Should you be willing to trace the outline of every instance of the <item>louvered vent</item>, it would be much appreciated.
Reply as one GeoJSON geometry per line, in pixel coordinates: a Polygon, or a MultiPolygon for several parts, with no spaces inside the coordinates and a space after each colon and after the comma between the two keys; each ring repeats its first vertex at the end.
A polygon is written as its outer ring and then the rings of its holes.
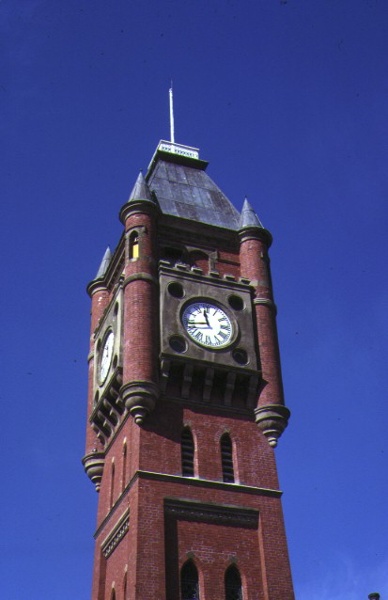
{"type": "Polygon", "coordinates": [[[234,483],[233,453],[231,438],[228,434],[224,434],[221,438],[221,448],[222,468],[223,482],[234,483]]]}
{"type": "Polygon", "coordinates": [[[194,477],[194,444],[193,437],[189,428],[185,428],[182,432],[181,441],[181,448],[182,470],[182,475],[186,477],[194,477]]]}

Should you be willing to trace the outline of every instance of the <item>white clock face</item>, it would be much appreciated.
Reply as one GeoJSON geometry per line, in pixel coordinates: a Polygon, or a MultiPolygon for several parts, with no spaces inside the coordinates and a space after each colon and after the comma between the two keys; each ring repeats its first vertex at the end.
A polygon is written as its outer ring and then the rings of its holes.
{"type": "Polygon", "coordinates": [[[219,348],[227,346],[232,341],[233,333],[233,325],[226,312],[216,305],[205,301],[197,301],[187,305],[182,315],[182,322],[184,327],[190,338],[200,345],[211,348],[219,348]]]}
{"type": "Polygon", "coordinates": [[[114,343],[114,335],[113,331],[110,331],[107,336],[105,340],[103,348],[101,353],[100,364],[100,380],[102,383],[105,379],[108,373],[112,359],[114,343]]]}

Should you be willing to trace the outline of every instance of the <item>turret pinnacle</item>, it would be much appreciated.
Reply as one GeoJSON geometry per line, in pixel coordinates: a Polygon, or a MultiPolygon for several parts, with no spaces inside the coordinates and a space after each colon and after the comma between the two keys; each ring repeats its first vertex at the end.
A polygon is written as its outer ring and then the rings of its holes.
{"type": "Polygon", "coordinates": [[[155,203],[148,186],[143,175],[141,171],[140,171],[137,179],[128,200],[130,202],[141,200],[149,201],[155,203]]]}
{"type": "Polygon", "coordinates": [[[112,257],[112,254],[109,246],[108,246],[105,252],[102,260],[96,275],[95,279],[99,279],[103,277],[104,276],[106,272],[112,257]]]}
{"type": "Polygon", "coordinates": [[[249,239],[260,239],[264,240],[268,249],[272,242],[272,237],[269,231],[264,228],[255,211],[246,198],[245,198],[239,221],[239,232],[240,240],[249,239]]]}
{"type": "Polygon", "coordinates": [[[246,198],[245,198],[243,206],[241,213],[239,225],[239,229],[242,229],[246,227],[257,227],[263,229],[263,226],[258,217],[255,211],[246,198]]]}
{"type": "Polygon", "coordinates": [[[139,209],[142,211],[151,209],[152,210],[159,207],[158,203],[154,195],[151,191],[141,171],[140,172],[127,202],[121,207],[120,214],[120,221],[124,224],[127,217],[130,213],[139,209]]]}

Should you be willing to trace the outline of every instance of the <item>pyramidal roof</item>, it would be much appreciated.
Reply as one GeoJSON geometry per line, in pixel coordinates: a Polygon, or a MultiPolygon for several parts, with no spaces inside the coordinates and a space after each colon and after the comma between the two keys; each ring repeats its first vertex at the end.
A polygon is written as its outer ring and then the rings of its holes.
{"type": "Polygon", "coordinates": [[[186,219],[197,221],[219,227],[235,230],[239,229],[240,214],[225,195],[205,172],[207,162],[199,160],[198,149],[169,142],[161,141],[150,164],[146,177],[149,190],[154,193],[162,213],[186,219]]]}

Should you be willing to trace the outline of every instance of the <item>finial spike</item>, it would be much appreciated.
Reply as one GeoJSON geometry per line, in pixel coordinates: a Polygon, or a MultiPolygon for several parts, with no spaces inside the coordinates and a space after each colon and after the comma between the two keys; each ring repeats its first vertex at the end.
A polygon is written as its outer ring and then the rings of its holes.
{"type": "Polygon", "coordinates": [[[173,88],[172,79],[171,81],[171,85],[169,91],[169,97],[170,117],[170,141],[173,145],[175,143],[174,122],[173,100],[173,88]]]}

